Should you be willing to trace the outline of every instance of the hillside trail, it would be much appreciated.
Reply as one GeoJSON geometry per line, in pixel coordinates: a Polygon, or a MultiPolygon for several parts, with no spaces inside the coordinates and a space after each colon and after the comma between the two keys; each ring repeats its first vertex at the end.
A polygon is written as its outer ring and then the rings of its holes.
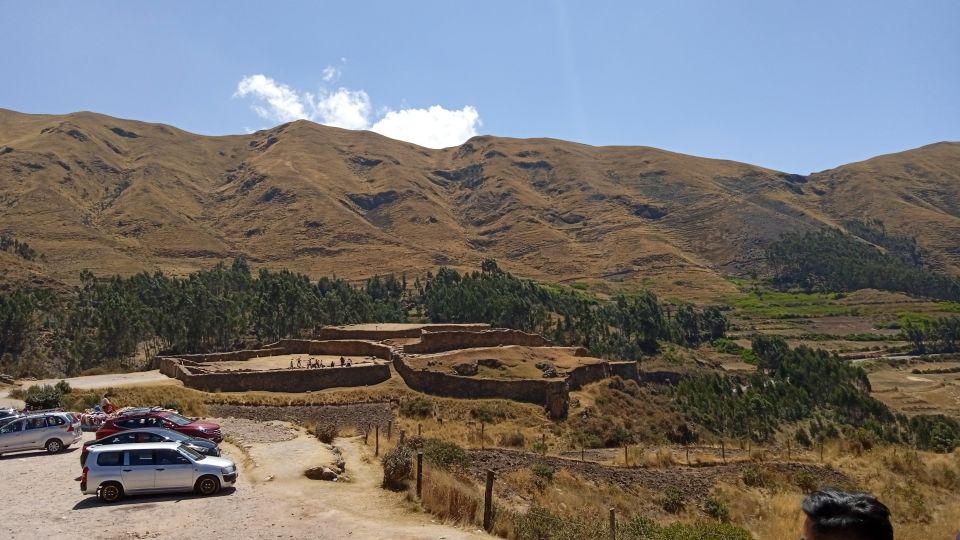
{"type": "Polygon", "coordinates": [[[334,443],[341,449],[349,481],[331,482],[305,478],[304,471],[309,468],[330,465],[334,460],[334,452],[311,436],[299,430],[296,439],[253,445],[245,449],[249,459],[244,462],[246,479],[253,484],[253,489],[269,494],[270,498],[283,504],[278,507],[284,509],[268,518],[290,531],[308,523],[313,523],[321,538],[444,539],[448,540],[490,538],[481,531],[470,531],[438,523],[428,514],[420,514],[404,509],[403,496],[383,490],[380,486],[382,471],[377,461],[367,454],[360,437],[338,438],[334,443]]]}

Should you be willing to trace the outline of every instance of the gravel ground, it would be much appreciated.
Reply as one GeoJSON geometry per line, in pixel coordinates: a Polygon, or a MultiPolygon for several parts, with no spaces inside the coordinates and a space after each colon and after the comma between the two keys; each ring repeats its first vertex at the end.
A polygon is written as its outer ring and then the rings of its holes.
{"type": "Polygon", "coordinates": [[[231,440],[245,445],[289,441],[297,437],[297,433],[285,422],[277,421],[259,421],[242,418],[212,418],[208,420],[220,424],[223,430],[231,440]]]}

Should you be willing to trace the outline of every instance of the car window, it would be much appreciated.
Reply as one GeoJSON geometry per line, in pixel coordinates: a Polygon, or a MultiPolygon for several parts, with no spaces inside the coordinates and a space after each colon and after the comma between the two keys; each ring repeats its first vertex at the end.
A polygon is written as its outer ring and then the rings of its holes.
{"type": "Polygon", "coordinates": [[[5,425],[0,429],[0,433],[8,433],[19,432],[23,430],[23,425],[25,421],[15,421],[5,425]]]}
{"type": "Polygon", "coordinates": [[[138,466],[153,465],[154,463],[153,450],[131,450],[127,451],[129,458],[129,465],[134,466],[138,466]]]}
{"type": "Polygon", "coordinates": [[[147,441],[150,442],[165,442],[166,438],[160,435],[152,433],[147,433],[147,441]]]}
{"type": "Polygon", "coordinates": [[[164,465],[188,464],[192,463],[184,456],[174,450],[157,450],[155,453],[157,464],[164,465]]]}
{"type": "Polygon", "coordinates": [[[57,426],[64,425],[66,422],[62,417],[54,415],[56,416],[51,416],[47,417],[47,426],[57,426]]]}
{"type": "Polygon", "coordinates": [[[120,452],[103,452],[98,455],[97,464],[101,466],[119,466],[123,464],[122,453],[120,452]]]}
{"type": "Polygon", "coordinates": [[[116,422],[116,424],[128,429],[138,427],[138,419],[124,419],[116,422]]]}
{"type": "Polygon", "coordinates": [[[37,429],[46,427],[46,419],[42,417],[37,418],[33,418],[26,421],[26,429],[37,429]]]}
{"type": "Polygon", "coordinates": [[[132,443],[137,442],[137,434],[131,433],[124,433],[118,436],[118,438],[120,443],[132,443]]]}

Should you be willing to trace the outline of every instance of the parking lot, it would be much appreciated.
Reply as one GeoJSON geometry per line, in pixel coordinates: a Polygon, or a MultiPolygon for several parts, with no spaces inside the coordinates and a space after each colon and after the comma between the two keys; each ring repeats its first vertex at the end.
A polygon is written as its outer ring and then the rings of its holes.
{"type": "MultiPolygon", "coordinates": [[[[192,494],[129,497],[109,506],[101,503],[93,496],[83,496],[75,479],[81,475],[79,444],[59,454],[24,452],[0,456],[0,482],[5,496],[0,538],[25,539],[52,537],[124,539],[139,538],[191,538],[214,535],[229,538],[476,538],[484,535],[431,522],[431,517],[406,511],[399,496],[380,489],[381,472],[377,461],[363,458],[362,439],[339,439],[351,481],[334,483],[304,478],[304,469],[329,464],[333,456],[328,447],[290,424],[274,424],[267,428],[254,423],[216,419],[243,449],[228,443],[222,445],[224,456],[235,460],[241,471],[237,486],[205,499],[192,494]]],[[[86,433],[83,440],[91,440],[92,434],[86,433]]]]}

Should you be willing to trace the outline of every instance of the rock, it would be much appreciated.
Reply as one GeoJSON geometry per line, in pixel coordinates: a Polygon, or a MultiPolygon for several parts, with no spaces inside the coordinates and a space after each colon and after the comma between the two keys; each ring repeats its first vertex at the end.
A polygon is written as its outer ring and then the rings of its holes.
{"type": "Polygon", "coordinates": [[[479,365],[494,369],[498,369],[503,365],[498,359],[494,358],[484,358],[486,359],[481,359],[477,361],[479,365]]]}
{"type": "Polygon", "coordinates": [[[452,370],[458,375],[465,376],[472,376],[478,374],[478,367],[477,363],[471,362],[464,362],[452,366],[452,370]]]}
{"type": "Polygon", "coordinates": [[[324,467],[320,477],[321,480],[334,481],[338,480],[338,474],[331,469],[324,467]]]}
{"type": "Polygon", "coordinates": [[[6,384],[14,384],[15,382],[15,378],[7,374],[0,374],[0,382],[2,382],[6,384]]]}
{"type": "Polygon", "coordinates": [[[553,366],[550,366],[543,370],[543,378],[555,378],[559,376],[557,369],[553,366]]]}

